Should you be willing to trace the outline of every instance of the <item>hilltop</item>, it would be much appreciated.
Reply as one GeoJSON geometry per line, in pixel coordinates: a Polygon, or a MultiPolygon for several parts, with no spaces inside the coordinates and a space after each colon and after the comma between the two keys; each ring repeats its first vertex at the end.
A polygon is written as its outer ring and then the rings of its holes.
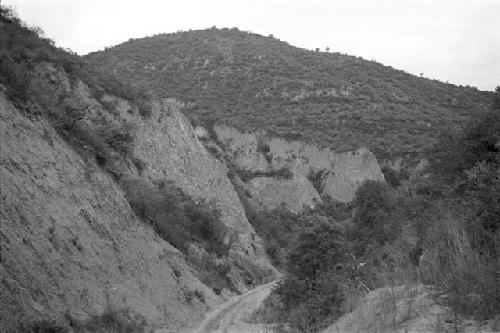
{"type": "Polygon", "coordinates": [[[479,116],[491,103],[493,93],[480,91],[472,87],[462,87],[414,76],[373,61],[338,53],[311,51],[292,46],[271,36],[267,37],[234,29],[213,29],[163,34],[129,41],[102,51],[89,54],[85,58],[100,71],[115,73],[122,79],[145,89],[150,89],[161,97],[173,97],[187,104],[182,111],[195,123],[211,124],[224,123],[245,131],[266,129],[271,135],[307,142],[340,151],[365,147],[373,151],[380,159],[424,152],[435,144],[442,131],[454,131],[460,129],[468,119],[479,116]]]}

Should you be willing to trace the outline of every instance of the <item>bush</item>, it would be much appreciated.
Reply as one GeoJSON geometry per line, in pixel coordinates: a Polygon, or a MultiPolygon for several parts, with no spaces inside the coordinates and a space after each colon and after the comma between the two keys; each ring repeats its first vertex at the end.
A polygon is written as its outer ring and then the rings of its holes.
{"type": "MultiPolygon", "coordinates": [[[[463,133],[447,133],[442,136],[439,143],[432,149],[431,170],[439,180],[436,181],[444,181],[448,183],[453,183],[456,179],[461,177],[464,171],[470,169],[479,162],[495,163],[500,164],[500,148],[497,143],[500,142],[500,105],[494,103],[493,108],[478,121],[469,123],[466,127],[463,133]]],[[[496,94],[496,100],[500,100],[500,89],[496,94]]]]}
{"type": "Polygon", "coordinates": [[[343,272],[339,275],[339,270],[335,267],[350,263],[349,247],[342,229],[330,223],[317,221],[314,226],[304,229],[297,238],[296,245],[287,256],[287,274],[285,278],[273,293],[279,296],[287,313],[290,324],[299,331],[314,331],[325,327],[325,322],[333,317],[338,317],[341,313],[344,296],[342,289],[343,272]]]}
{"type": "Polygon", "coordinates": [[[326,170],[321,170],[314,172],[312,169],[307,176],[308,179],[319,194],[322,195],[323,191],[324,183],[325,178],[329,175],[328,174],[326,170]]]}
{"type": "Polygon", "coordinates": [[[103,138],[105,143],[118,152],[122,154],[126,157],[131,157],[134,149],[135,131],[135,126],[129,123],[119,124],[120,125],[111,124],[103,126],[100,134],[103,138]]]}
{"type": "Polygon", "coordinates": [[[132,316],[130,312],[126,310],[113,310],[109,309],[101,315],[95,316],[88,320],[83,322],[74,321],[70,321],[70,324],[76,333],[145,333],[147,327],[145,318],[137,314],[132,316]]]}
{"type": "Polygon", "coordinates": [[[132,315],[129,311],[124,309],[118,310],[112,310],[108,308],[103,314],[94,316],[87,320],[83,321],[73,319],[70,315],[66,315],[66,322],[62,324],[55,321],[47,320],[38,321],[21,328],[21,332],[40,333],[67,333],[71,332],[80,333],[145,333],[147,326],[145,318],[138,314],[132,315]]]}
{"type": "Polygon", "coordinates": [[[405,170],[399,171],[397,171],[387,166],[384,166],[381,171],[383,172],[385,180],[388,184],[395,188],[401,185],[401,180],[406,180],[410,179],[408,174],[405,170]]]}
{"type": "Polygon", "coordinates": [[[394,240],[398,234],[398,230],[397,221],[394,221],[391,214],[394,210],[394,200],[391,194],[389,187],[384,183],[369,180],[362,184],[355,193],[355,198],[353,202],[354,209],[353,220],[355,224],[355,228],[352,233],[352,238],[359,242],[357,251],[358,255],[362,253],[366,243],[376,241],[381,244],[394,240]]]}
{"type": "Polygon", "coordinates": [[[11,59],[5,56],[0,55],[0,82],[8,87],[10,87],[10,91],[19,96],[25,96],[29,81],[27,76],[28,70],[28,65],[23,62],[18,62],[11,59]]]}
{"type": "Polygon", "coordinates": [[[198,277],[202,283],[209,287],[219,296],[222,292],[224,288],[231,291],[236,291],[235,287],[232,283],[230,279],[228,278],[228,274],[231,268],[230,264],[226,262],[221,262],[210,256],[208,256],[198,261],[195,262],[195,264],[198,269],[198,277]]]}
{"type": "Polygon", "coordinates": [[[475,246],[473,236],[467,229],[470,229],[471,219],[468,210],[470,206],[459,202],[449,201],[435,206],[433,210],[433,220],[430,225],[423,243],[425,249],[424,254],[420,262],[421,275],[424,283],[431,284],[448,293],[450,306],[457,312],[482,318],[488,318],[500,312],[500,287],[497,274],[500,269],[500,263],[498,259],[500,254],[498,246],[495,254],[485,252],[482,247],[475,246]]]}
{"type": "Polygon", "coordinates": [[[293,174],[288,167],[284,167],[278,170],[262,171],[254,171],[237,169],[236,171],[242,181],[246,182],[254,178],[261,177],[271,177],[279,179],[293,179],[293,174]]]}
{"type": "Polygon", "coordinates": [[[257,233],[260,235],[264,242],[264,247],[273,264],[279,268],[284,268],[287,252],[291,247],[296,232],[302,223],[299,216],[285,209],[264,210],[260,211],[254,208],[246,198],[242,196],[241,198],[244,205],[246,214],[249,221],[257,233]]]}
{"type": "Polygon", "coordinates": [[[163,182],[154,186],[140,179],[129,178],[121,181],[121,186],[129,203],[136,213],[152,223],[159,235],[184,253],[188,253],[189,245],[194,242],[200,243],[208,252],[221,256],[228,254],[230,244],[225,244],[224,239],[227,233],[227,228],[220,220],[220,215],[217,210],[205,203],[197,203],[172,184],[163,182]]]}
{"type": "Polygon", "coordinates": [[[283,303],[278,295],[273,293],[266,298],[263,303],[263,306],[254,311],[251,316],[251,321],[256,323],[275,324],[275,323],[284,324],[285,322],[286,314],[283,303]]]}

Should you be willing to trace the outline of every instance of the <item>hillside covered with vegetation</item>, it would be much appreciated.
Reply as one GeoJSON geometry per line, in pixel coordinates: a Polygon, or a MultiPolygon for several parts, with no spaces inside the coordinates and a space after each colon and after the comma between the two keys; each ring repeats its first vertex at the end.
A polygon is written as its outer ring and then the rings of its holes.
{"type": "MultiPolygon", "coordinates": [[[[453,325],[453,331],[460,332],[465,328],[463,319],[492,320],[493,326],[485,331],[498,331],[500,327],[500,285],[497,280],[500,269],[500,88],[497,88],[497,96],[490,110],[481,118],[466,125],[463,134],[442,138],[431,152],[431,164],[424,176],[414,176],[406,190],[396,184],[367,181],[357,190],[353,204],[343,205],[326,201],[312,210],[296,214],[281,210],[257,212],[247,207],[249,220],[266,241],[266,249],[276,265],[286,272],[282,281],[265,302],[265,306],[254,313],[254,321],[271,323],[283,328],[283,332],[317,332],[334,323],[340,316],[351,311],[358,298],[377,288],[404,286],[427,285],[447,294],[442,304],[451,309],[451,318],[442,319],[453,325]]],[[[419,315],[419,310],[409,310],[405,318],[386,317],[388,326],[380,331],[397,331],[419,315]]],[[[388,298],[388,307],[396,307],[397,298],[388,298]]],[[[451,331],[442,327],[431,330],[429,325],[424,331],[451,331]]],[[[380,330],[373,327],[362,332],[380,330]]],[[[385,311],[379,306],[377,315],[385,311]]]]}
{"type": "Polygon", "coordinates": [[[376,153],[377,157],[388,157],[422,152],[436,143],[442,131],[454,131],[461,128],[468,118],[479,116],[491,103],[492,93],[479,91],[475,88],[458,86],[414,76],[373,61],[338,53],[311,51],[292,46],[271,36],[266,37],[233,29],[212,29],[208,30],[181,32],[132,40],[104,51],[90,54],[85,58],[99,69],[116,74],[128,82],[153,91],[162,97],[174,97],[186,103],[184,112],[192,121],[210,124],[215,121],[229,124],[246,131],[264,129],[275,135],[315,143],[339,151],[367,147],[376,153]]]}

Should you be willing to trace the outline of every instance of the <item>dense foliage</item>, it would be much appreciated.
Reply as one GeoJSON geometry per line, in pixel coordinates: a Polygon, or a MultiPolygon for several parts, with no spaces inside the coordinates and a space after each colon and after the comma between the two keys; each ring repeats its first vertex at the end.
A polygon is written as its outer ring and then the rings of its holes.
{"type": "Polygon", "coordinates": [[[141,216],[151,222],[161,237],[185,253],[189,251],[189,245],[194,242],[198,243],[209,252],[222,256],[227,254],[228,246],[224,244],[223,239],[227,231],[225,226],[220,220],[219,213],[207,203],[198,203],[172,184],[167,182],[152,185],[140,179],[129,178],[121,180],[120,184],[131,207],[141,216]]]}
{"type": "Polygon", "coordinates": [[[480,115],[490,103],[491,94],[468,87],[462,87],[417,77],[378,63],[339,53],[314,52],[294,47],[277,39],[231,29],[214,29],[182,32],[132,40],[117,46],[88,55],[86,59],[104,71],[116,73],[123,79],[154,90],[160,96],[177,98],[188,104],[183,111],[194,121],[210,124],[214,121],[228,123],[243,130],[267,130],[276,135],[313,142],[339,150],[356,149],[361,146],[369,148],[381,157],[422,152],[435,145],[442,130],[460,128],[468,118],[480,115]]]}
{"type": "Polygon", "coordinates": [[[349,300],[375,288],[419,283],[431,285],[447,293],[449,306],[457,313],[482,319],[494,317],[500,310],[500,285],[497,280],[500,269],[500,87],[491,110],[480,119],[468,125],[462,135],[444,136],[432,151],[432,165],[423,174],[406,177],[404,186],[399,182],[392,182],[393,187],[383,183],[367,181],[357,191],[352,206],[345,207],[331,202],[297,215],[282,210],[257,214],[250,209],[249,220],[264,237],[272,253],[281,253],[279,262],[286,273],[282,282],[265,303],[265,307],[253,314],[257,320],[289,326],[292,332],[313,332],[319,330],[350,309],[349,300]]]}

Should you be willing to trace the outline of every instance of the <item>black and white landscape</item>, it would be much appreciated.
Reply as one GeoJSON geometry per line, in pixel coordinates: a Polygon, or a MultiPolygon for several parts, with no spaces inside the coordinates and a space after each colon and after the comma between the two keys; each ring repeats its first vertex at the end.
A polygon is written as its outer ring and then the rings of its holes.
{"type": "Polygon", "coordinates": [[[174,2],[2,0],[0,11],[0,332],[74,333],[193,332],[500,332],[500,86],[500,45],[500,4],[493,1],[268,1],[198,1],[174,2]]]}

